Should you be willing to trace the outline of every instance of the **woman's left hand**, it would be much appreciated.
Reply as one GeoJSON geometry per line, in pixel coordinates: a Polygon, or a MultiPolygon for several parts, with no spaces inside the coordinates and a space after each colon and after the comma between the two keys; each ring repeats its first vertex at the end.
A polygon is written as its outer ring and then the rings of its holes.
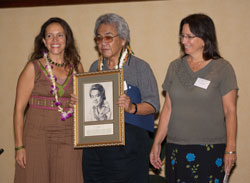
{"type": "Polygon", "coordinates": [[[132,113],[135,111],[135,108],[133,104],[131,103],[130,98],[130,97],[125,94],[123,94],[120,96],[119,97],[117,101],[117,105],[118,103],[119,107],[124,107],[125,112],[132,113]]]}
{"type": "Polygon", "coordinates": [[[225,154],[224,157],[224,170],[227,175],[229,175],[232,169],[236,164],[237,156],[236,154],[225,154]]]}

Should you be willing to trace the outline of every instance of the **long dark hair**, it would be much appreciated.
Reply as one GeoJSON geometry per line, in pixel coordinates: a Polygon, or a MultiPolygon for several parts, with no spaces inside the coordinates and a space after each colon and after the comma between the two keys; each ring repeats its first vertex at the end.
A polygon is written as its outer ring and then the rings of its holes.
{"type": "Polygon", "coordinates": [[[66,45],[64,54],[64,58],[65,66],[67,66],[72,65],[75,70],[78,71],[78,64],[80,63],[80,59],[81,59],[77,49],[75,45],[75,41],[73,35],[73,33],[70,27],[66,21],[60,18],[56,17],[52,17],[43,24],[41,28],[40,32],[36,37],[34,43],[34,50],[30,57],[30,60],[39,59],[43,57],[43,52],[48,52],[48,50],[44,44],[43,41],[43,39],[45,39],[46,28],[51,24],[53,23],[57,23],[61,25],[64,30],[66,37],[66,45]]]}
{"type": "MultiPolygon", "coordinates": [[[[183,19],[180,24],[179,33],[180,36],[182,33],[183,26],[184,24],[188,24],[191,32],[196,36],[200,38],[204,41],[205,44],[203,52],[203,58],[206,60],[212,59],[216,59],[221,58],[220,54],[219,53],[217,42],[215,27],[213,22],[211,18],[208,16],[204,14],[191,14],[183,19]]],[[[184,48],[182,44],[181,46],[181,50],[184,56],[186,55],[184,51],[184,48]]]]}

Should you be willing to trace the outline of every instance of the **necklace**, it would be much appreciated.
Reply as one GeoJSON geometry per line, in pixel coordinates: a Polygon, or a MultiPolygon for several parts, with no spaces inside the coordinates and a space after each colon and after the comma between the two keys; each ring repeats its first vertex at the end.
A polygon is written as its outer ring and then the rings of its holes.
{"type": "Polygon", "coordinates": [[[188,63],[190,67],[193,71],[196,71],[202,68],[202,65],[206,62],[204,60],[198,61],[196,62],[188,60],[188,63]]]}
{"type": "Polygon", "coordinates": [[[49,63],[50,63],[58,67],[62,67],[66,64],[65,63],[64,61],[62,64],[57,63],[53,61],[49,58],[48,53],[47,56],[46,56],[49,63]]]}
{"type": "Polygon", "coordinates": [[[47,54],[48,53],[44,53],[44,57],[46,61],[46,65],[49,75],[49,77],[52,83],[51,88],[50,94],[51,93],[55,96],[55,100],[54,102],[55,104],[58,108],[58,110],[61,114],[61,120],[64,121],[69,118],[73,115],[73,110],[71,107],[68,111],[64,111],[62,107],[61,108],[62,103],[59,101],[58,97],[58,93],[57,89],[58,89],[56,86],[56,82],[57,78],[54,75],[52,69],[53,69],[51,65],[48,63],[50,63],[48,58],[49,58],[47,54]]]}
{"type": "MultiPolygon", "coordinates": [[[[130,47],[129,44],[123,52],[122,51],[118,60],[118,64],[113,68],[118,69],[119,69],[123,67],[126,62],[127,62],[130,55],[134,53],[133,52],[130,47]]],[[[104,60],[102,54],[99,58],[98,63],[98,71],[102,71],[104,66],[104,60]]]]}

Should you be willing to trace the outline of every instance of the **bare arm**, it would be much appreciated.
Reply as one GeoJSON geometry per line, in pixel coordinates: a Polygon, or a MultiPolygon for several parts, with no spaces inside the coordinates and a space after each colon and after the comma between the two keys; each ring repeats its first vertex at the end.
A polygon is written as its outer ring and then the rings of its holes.
{"type": "MultiPolygon", "coordinates": [[[[15,147],[18,147],[23,146],[23,134],[24,116],[24,112],[34,86],[35,73],[34,69],[34,65],[30,62],[29,62],[24,69],[20,75],[19,79],[18,80],[16,92],[16,96],[14,112],[14,123],[15,143],[15,147]]],[[[26,160],[25,150],[21,149],[16,152],[16,158],[17,162],[21,167],[25,168],[26,160]]]]}
{"type": "Polygon", "coordinates": [[[169,121],[170,120],[171,110],[171,100],[168,93],[166,93],[165,101],[161,112],[160,117],[158,128],[154,141],[150,154],[150,161],[153,166],[158,169],[160,169],[162,165],[162,163],[160,159],[161,145],[162,141],[163,141],[167,134],[169,121]]]}
{"type": "MultiPolygon", "coordinates": [[[[233,90],[231,91],[222,97],[224,111],[226,123],[226,127],[227,139],[225,152],[236,152],[236,141],[237,127],[237,123],[236,104],[236,100],[237,94],[236,90],[233,90]]],[[[236,161],[237,157],[236,154],[225,154],[224,159],[225,167],[225,171],[228,175],[230,172],[232,167],[236,161]]]]}

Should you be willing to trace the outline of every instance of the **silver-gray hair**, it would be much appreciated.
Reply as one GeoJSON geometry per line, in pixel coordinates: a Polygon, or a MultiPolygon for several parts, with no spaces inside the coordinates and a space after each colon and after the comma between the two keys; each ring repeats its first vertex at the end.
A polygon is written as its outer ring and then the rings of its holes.
{"type": "Polygon", "coordinates": [[[98,29],[101,24],[110,24],[115,25],[117,29],[118,35],[120,38],[125,40],[126,41],[126,45],[128,45],[130,41],[130,32],[129,27],[127,23],[124,18],[116,14],[112,13],[108,13],[108,14],[101,15],[96,21],[95,27],[94,29],[94,33],[96,37],[98,33],[97,32],[98,29]]]}

